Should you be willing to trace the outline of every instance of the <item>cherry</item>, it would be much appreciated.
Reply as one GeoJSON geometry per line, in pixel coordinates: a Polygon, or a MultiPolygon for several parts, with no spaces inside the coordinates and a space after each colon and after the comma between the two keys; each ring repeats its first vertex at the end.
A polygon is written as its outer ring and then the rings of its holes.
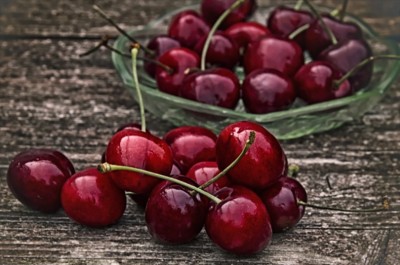
{"type": "Polygon", "coordinates": [[[187,172],[191,166],[200,161],[215,161],[216,158],[215,147],[217,136],[210,130],[206,128],[197,126],[183,126],[181,127],[175,128],[167,132],[163,137],[166,143],[170,146],[173,156],[175,162],[183,174],[187,172]]]}
{"type": "Polygon", "coordinates": [[[220,169],[226,168],[238,155],[241,151],[251,131],[255,132],[256,138],[254,142],[242,159],[227,173],[229,179],[233,182],[237,184],[243,185],[255,190],[263,190],[280,178],[285,170],[286,166],[284,151],[276,138],[263,127],[255,122],[245,121],[239,121],[231,124],[222,129],[217,139],[216,148],[217,162],[220,169]]]}
{"type": "Polygon", "coordinates": [[[276,70],[270,69],[258,69],[247,75],[243,82],[242,89],[243,93],[242,95],[243,101],[247,111],[253,113],[267,113],[285,109],[291,106],[296,97],[296,92],[291,79],[284,74],[276,70]]]}
{"type": "MultiPolygon", "coordinates": [[[[169,174],[171,170],[173,161],[172,153],[167,143],[152,134],[137,130],[129,130],[125,129],[114,134],[111,138],[108,144],[105,157],[107,162],[115,164],[138,167],[162,174],[169,174]]],[[[118,187],[124,190],[140,194],[148,194],[159,181],[156,179],[136,173],[112,172],[111,177],[118,187]]]]}
{"type": "MultiPolygon", "coordinates": [[[[313,21],[313,17],[311,13],[307,11],[303,10],[297,10],[293,8],[285,6],[278,6],[271,12],[267,20],[267,26],[273,35],[279,36],[285,38],[289,38],[289,36],[299,28],[312,22],[313,21]]],[[[294,39],[301,47],[305,48],[305,30],[304,32],[297,34],[294,39]]]]}
{"type": "Polygon", "coordinates": [[[195,72],[185,77],[181,86],[180,95],[184,98],[212,105],[233,109],[236,107],[240,97],[240,85],[239,80],[235,73],[227,69],[221,68],[215,68],[196,72],[195,72]]]}
{"type": "Polygon", "coordinates": [[[192,50],[198,42],[205,36],[209,33],[210,28],[206,22],[196,11],[192,10],[185,10],[175,15],[172,19],[169,25],[168,32],[168,36],[179,41],[181,45],[192,50]]]}
{"type": "Polygon", "coordinates": [[[270,30],[263,25],[257,22],[249,21],[244,22],[239,22],[234,24],[225,30],[224,32],[228,37],[234,41],[241,50],[244,50],[247,46],[250,43],[258,40],[265,36],[271,35],[270,30]]]}
{"type": "MultiPolygon", "coordinates": [[[[228,36],[222,32],[217,32],[211,37],[211,41],[207,51],[206,58],[206,62],[210,65],[222,67],[232,69],[238,64],[240,56],[239,48],[236,43],[228,36]]],[[[207,38],[205,35],[197,44],[194,49],[200,56],[207,38]]]]}
{"type": "MultiPolygon", "coordinates": [[[[225,11],[233,5],[238,0],[202,0],[200,7],[201,13],[204,18],[210,25],[214,24],[223,13],[225,11]]],[[[236,23],[243,21],[252,14],[256,7],[256,0],[244,0],[241,4],[226,17],[220,26],[220,28],[226,28],[236,23]]]]}
{"type": "Polygon", "coordinates": [[[298,204],[298,201],[307,202],[307,195],[304,188],[296,179],[288,177],[281,177],[277,182],[262,192],[260,196],[266,207],[270,217],[273,232],[283,232],[295,226],[303,216],[305,211],[305,206],[298,204]]]}
{"type": "Polygon", "coordinates": [[[70,218],[80,224],[92,227],[105,227],[116,223],[122,216],[126,207],[126,199],[124,191],[118,188],[111,179],[109,174],[102,174],[95,168],[89,168],[78,172],[66,181],[62,188],[61,199],[62,205],[65,212],[70,218]]]}
{"type": "Polygon", "coordinates": [[[216,192],[215,196],[223,200],[217,204],[212,203],[208,212],[205,224],[205,229],[208,235],[213,242],[226,251],[239,255],[249,255],[257,253],[261,251],[270,243],[272,236],[272,230],[269,215],[261,199],[252,191],[243,187],[237,186],[232,187],[225,187],[216,192]]]}
{"type": "Polygon", "coordinates": [[[332,65],[330,63],[322,61],[312,61],[299,69],[294,78],[295,87],[297,88],[298,96],[306,102],[311,104],[331,100],[349,95],[351,92],[351,86],[348,80],[346,80],[337,86],[336,81],[340,79],[343,74],[332,65]]]}
{"type": "MultiPolygon", "coordinates": [[[[361,39],[353,39],[341,42],[335,45],[332,45],[320,53],[317,60],[327,61],[337,68],[340,72],[345,73],[349,72],[351,70],[364,60],[372,56],[372,52],[371,49],[366,41],[361,39]]],[[[370,62],[359,69],[353,74],[348,79],[352,87],[352,91],[356,91],[368,85],[372,77],[373,73],[373,62],[370,62]]]]}
{"type": "MultiPolygon", "coordinates": [[[[195,164],[189,169],[186,175],[189,178],[193,180],[200,185],[202,185],[212,179],[220,173],[217,163],[214,161],[203,161],[195,164]]],[[[212,194],[224,187],[229,186],[230,182],[226,175],[225,175],[219,179],[203,189],[212,194]]]]}
{"type": "Polygon", "coordinates": [[[186,71],[199,66],[200,62],[200,58],[195,52],[185,48],[174,48],[164,53],[164,54],[159,57],[159,62],[171,68],[172,72],[167,70],[163,67],[157,66],[156,75],[156,79],[157,85],[160,91],[170,94],[177,95],[179,94],[181,84],[186,74],[186,71]]]}
{"type": "Polygon", "coordinates": [[[7,175],[7,183],[12,193],[21,203],[30,208],[45,213],[53,213],[59,210],[61,206],[60,197],[61,188],[64,183],[71,175],[74,171],[73,165],[65,155],[58,151],[50,149],[28,149],[16,155],[11,162],[8,168],[7,175]]]}
{"type": "Polygon", "coordinates": [[[244,69],[247,75],[248,74],[255,70],[262,68],[271,68],[287,74],[289,76],[293,76],[304,63],[304,58],[302,49],[297,43],[291,40],[273,36],[268,36],[249,44],[244,55],[243,62],[244,69]]]}
{"type": "MultiPolygon", "coordinates": [[[[171,244],[181,244],[190,242],[199,234],[204,225],[208,206],[208,202],[204,197],[197,193],[194,195],[186,188],[174,183],[167,181],[163,181],[153,189],[148,200],[145,211],[145,219],[148,230],[152,237],[158,241],[171,244]]],[[[182,176],[175,176],[180,180],[188,183],[192,185],[197,185],[194,181],[182,176]]]]}

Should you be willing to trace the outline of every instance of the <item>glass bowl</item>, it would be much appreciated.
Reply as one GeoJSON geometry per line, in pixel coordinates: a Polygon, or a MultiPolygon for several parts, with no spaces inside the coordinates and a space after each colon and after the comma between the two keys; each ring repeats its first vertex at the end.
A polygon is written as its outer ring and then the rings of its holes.
{"type": "MultiPolygon", "coordinates": [[[[400,62],[393,60],[378,60],[374,62],[373,77],[369,85],[355,94],[344,98],[306,106],[297,100],[290,109],[266,114],[256,114],[246,113],[241,101],[234,110],[209,105],[193,101],[161,92],[157,88],[155,80],[146,74],[140,61],[138,67],[139,80],[145,107],[148,111],[161,118],[167,120],[176,126],[189,125],[195,125],[207,127],[217,133],[228,124],[242,120],[254,121],[261,124],[279,139],[291,139],[336,128],[360,117],[378,103],[390,86],[396,79],[400,71],[400,62]]],[[[380,54],[400,54],[399,47],[396,42],[382,38],[357,16],[347,15],[344,20],[354,22],[360,26],[375,55],[380,54]]],[[[177,13],[185,9],[199,9],[198,4],[174,10],[157,19],[152,21],[144,28],[129,33],[142,43],[157,35],[166,34],[169,21],[177,13]]],[[[135,99],[136,101],[136,91],[132,81],[131,59],[112,52],[112,59],[117,71],[135,99]]],[[[265,19],[274,7],[270,6],[259,6],[251,19],[265,24],[265,19]]],[[[130,43],[126,37],[120,35],[114,43],[114,48],[123,51],[127,51],[130,43]]],[[[236,71],[241,80],[243,77],[243,70],[239,67],[236,71]]],[[[318,7],[322,10],[328,11],[330,9],[323,7],[318,7]]]]}

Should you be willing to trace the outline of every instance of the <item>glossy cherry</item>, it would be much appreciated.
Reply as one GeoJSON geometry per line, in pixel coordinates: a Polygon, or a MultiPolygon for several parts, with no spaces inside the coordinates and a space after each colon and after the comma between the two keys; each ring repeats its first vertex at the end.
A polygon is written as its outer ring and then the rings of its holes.
{"type": "Polygon", "coordinates": [[[50,149],[28,149],[16,155],[10,163],[7,173],[7,183],[9,188],[13,194],[21,203],[30,208],[45,213],[53,213],[59,210],[61,206],[60,195],[61,189],[66,180],[69,178],[74,170],[72,164],[65,155],[58,151],[50,149]]]}
{"type": "Polygon", "coordinates": [[[296,97],[296,92],[292,80],[284,74],[276,70],[265,68],[267,69],[260,69],[253,71],[244,79],[242,87],[242,96],[245,107],[248,112],[260,114],[272,112],[286,109],[292,105],[296,97]]]}
{"type": "Polygon", "coordinates": [[[246,21],[244,22],[239,22],[234,24],[225,30],[224,32],[228,37],[234,41],[241,50],[245,49],[249,43],[256,41],[266,36],[271,35],[270,30],[266,27],[258,22],[250,21],[246,21]]]}
{"type": "MultiPolygon", "coordinates": [[[[189,178],[195,181],[197,184],[202,185],[216,176],[220,173],[217,163],[214,161],[203,161],[195,164],[189,169],[186,175],[189,178]]],[[[216,181],[211,184],[204,189],[211,194],[214,194],[222,188],[230,185],[230,182],[226,175],[224,175],[216,181]]]]}
{"type": "Polygon", "coordinates": [[[216,149],[217,157],[217,162],[220,169],[226,168],[240,153],[249,137],[251,131],[255,131],[255,141],[244,156],[227,174],[229,179],[233,182],[237,184],[243,185],[255,190],[263,190],[278,180],[282,175],[285,170],[286,166],[284,151],[276,138],[263,127],[255,122],[245,121],[239,121],[231,124],[222,129],[217,139],[216,149]]]}
{"type": "Polygon", "coordinates": [[[255,70],[265,68],[269,68],[277,70],[286,74],[289,76],[293,76],[304,63],[303,49],[294,41],[274,36],[267,36],[257,41],[250,43],[244,55],[243,62],[245,73],[248,74],[255,70]]]}
{"type": "Polygon", "coordinates": [[[216,157],[215,147],[217,136],[210,130],[206,128],[197,126],[181,126],[168,131],[163,138],[168,145],[170,146],[173,156],[175,162],[183,174],[185,174],[191,166],[200,161],[215,161],[216,157]]]}
{"type": "MultiPolygon", "coordinates": [[[[201,13],[205,20],[212,26],[216,21],[223,13],[226,10],[237,0],[202,0],[200,7],[201,13]]],[[[220,26],[220,28],[226,28],[236,23],[243,21],[252,14],[256,7],[256,0],[245,0],[241,5],[230,13],[224,20],[220,26]]]]}
{"type": "Polygon", "coordinates": [[[303,216],[305,211],[305,206],[298,204],[298,201],[307,202],[307,195],[304,188],[296,179],[288,177],[281,177],[277,182],[262,192],[260,196],[266,207],[270,217],[273,232],[283,232],[295,226],[303,216]]]}
{"type": "MultiPolygon", "coordinates": [[[[199,234],[204,225],[208,207],[208,201],[202,196],[198,194],[192,194],[191,191],[177,184],[167,181],[163,181],[153,189],[148,200],[145,211],[145,218],[147,227],[149,232],[155,240],[163,243],[174,244],[181,244],[190,242],[199,234]]],[[[194,181],[182,176],[175,176],[179,179],[193,185],[197,185],[194,181]]]]}
{"type": "Polygon", "coordinates": [[[126,207],[126,199],[124,191],[118,188],[111,179],[109,173],[102,174],[95,168],[89,168],[78,172],[66,181],[62,188],[61,196],[61,200],[64,211],[71,219],[80,224],[87,226],[100,228],[115,224],[122,216],[126,207]]]}
{"type": "MultiPolygon", "coordinates": [[[[125,129],[114,134],[111,138],[108,144],[105,157],[107,162],[119,165],[132,166],[162,174],[169,174],[171,170],[173,162],[172,152],[166,142],[159,138],[151,134],[137,130],[129,130],[125,129]]],[[[139,194],[148,194],[159,181],[157,179],[137,173],[116,171],[111,173],[111,177],[118,187],[124,190],[133,192],[139,194]]]]}
{"type": "Polygon", "coordinates": [[[188,70],[199,67],[200,59],[196,52],[185,48],[174,48],[164,53],[160,58],[159,56],[159,62],[163,64],[168,66],[172,71],[169,71],[162,67],[157,66],[156,74],[156,78],[157,86],[159,90],[169,94],[178,95],[179,93],[182,82],[186,75],[188,70]]]}
{"type": "Polygon", "coordinates": [[[198,71],[186,76],[181,86],[180,95],[181,97],[207,104],[233,109],[236,107],[240,98],[240,83],[236,74],[229,70],[224,68],[213,68],[202,71],[198,71]]]}
{"type": "MultiPolygon", "coordinates": [[[[320,53],[318,60],[326,61],[329,62],[339,70],[340,72],[345,73],[349,72],[351,70],[364,60],[372,56],[372,52],[371,49],[366,41],[361,39],[352,39],[345,41],[341,42],[335,45],[332,45],[320,53]]],[[[348,78],[354,92],[367,86],[369,83],[373,75],[373,62],[370,62],[361,68],[348,78]]]]}
{"type": "Polygon", "coordinates": [[[206,21],[194,10],[185,10],[175,15],[172,19],[169,25],[168,32],[168,36],[179,41],[182,46],[191,49],[193,49],[198,42],[205,36],[209,33],[210,28],[206,21]]]}
{"type": "Polygon", "coordinates": [[[226,187],[218,191],[215,195],[222,200],[219,204],[212,203],[206,218],[205,229],[208,235],[213,242],[223,249],[234,254],[241,255],[249,255],[257,253],[263,250],[270,243],[272,236],[272,230],[269,215],[262,201],[255,193],[250,190],[240,186],[226,187]]]}
{"type": "Polygon", "coordinates": [[[334,82],[338,80],[344,75],[329,63],[324,61],[313,61],[301,67],[294,78],[295,85],[299,97],[309,104],[322,102],[343,97],[351,94],[351,87],[350,82],[346,80],[337,87],[334,82]]]}

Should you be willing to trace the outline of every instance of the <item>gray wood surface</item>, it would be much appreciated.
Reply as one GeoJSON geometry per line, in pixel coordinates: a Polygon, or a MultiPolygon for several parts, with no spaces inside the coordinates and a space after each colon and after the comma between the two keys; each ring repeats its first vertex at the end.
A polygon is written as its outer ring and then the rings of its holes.
{"type": "MultiPolygon", "coordinates": [[[[11,195],[6,183],[6,172],[10,161],[15,154],[30,147],[47,147],[60,149],[69,156],[78,170],[97,164],[111,134],[120,124],[138,119],[138,108],[123,85],[113,67],[109,52],[103,51],[81,59],[76,54],[96,45],[96,38],[105,33],[117,33],[91,10],[90,1],[76,0],[72,1],[0,0],[0,264],[215,264],[400,264],[400,78],[391,88],[382,102],[360,120],[329,132],[282,142],[290,161],[302,166],[298,178],[307,189],[310,202],[339,207],[362,208],[379,206],[384,198],[388,198],[392,206],[391,210],[383,213],[341,213],[308,208],[303,220],[293,230],[275,236],[270,247],[255,257],[240,258],[222,252],[213,245],[203,232],[195,242],[182,246],[167,246],[155,243],[147,233],[142,211],[130,202],[121,222],[107,229],[89,229],[71,222],[62,211],[54,215],[43,215],[25,208],[11,195]]],[[[122,1],[95,1],[126,28],[140,27],[169,9],[196,2],[172,0],[122,1]]],[[[396,39],[400,34],[400,3],[396,0],[352,0],[350,10],[366,19],[376,31],[396,39]]],[[[168,122],[148,114],[149,127],[160,136],[172,127],[168,122]]],[[[332,6],[337,6],[341,1],[325,1],[332,6]]],[[[283,1],[258,1],[262,5],[283,1]]]]}

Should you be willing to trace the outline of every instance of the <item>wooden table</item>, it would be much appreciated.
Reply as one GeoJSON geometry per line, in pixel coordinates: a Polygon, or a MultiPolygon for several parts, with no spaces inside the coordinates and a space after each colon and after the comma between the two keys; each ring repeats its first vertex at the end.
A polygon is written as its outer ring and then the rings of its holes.
{"type": "MultiPolygon", "coordinates": [[[[379,206],[383,198],[389,198],[392,207],[390,211],[378,214],[346,213],[308,209],[302,221],[291,231],[274,236],[271,246],[257,256],[240,258],[222,252],[213,245],[204,233],[193,243],[182,246],[166,246],[153,242],[146,230],[143,211],[130,202],[122,220],[116,225],[106,229],[89,229],[73,223],[62,211],[54,215],[44,215],[25,208],[13,197],[6,184],[6,173],[10,159],[20,151],[33,147],[46,147],[59,149],[69,156],[78,170],[97,164],[111,134],[120,124],[138,119],[138,108],[123,85],[112,65],[109,52],[103,51],[80,59],[77,54],[94,46],[102,34],[116,34],[115,30],[104,22],[91,8],[90,1],[77,0],[69,1],[0,0],[0,260],[0,264],[226,264],[400,264],[400,89],[400,81],[394,84],[382,102],[360,120],[329,132],[282,142],[290,161],[302,166],[298,178],[307,189],[310,202],[325,205],[355,208],[379,206]]],[[[196,2],[189,0],[147,0],[127,1],[103,0],[97,2],[125,28],[139,28],[168,9],[196,2]]],[[[400,35],[400,5],[398,0],[352,0],[349,7],[352,12],[361,16],[382,34],[398,39],[400,35]]],[[[168,122],[147,114],[149,127],[160,136],[172,127],[168,122]]],[[[331,6],[338,6],[340,1],[323,1],[331,6]]],[[[283,1],[258,1],[262,5],[283,1]]]]}

